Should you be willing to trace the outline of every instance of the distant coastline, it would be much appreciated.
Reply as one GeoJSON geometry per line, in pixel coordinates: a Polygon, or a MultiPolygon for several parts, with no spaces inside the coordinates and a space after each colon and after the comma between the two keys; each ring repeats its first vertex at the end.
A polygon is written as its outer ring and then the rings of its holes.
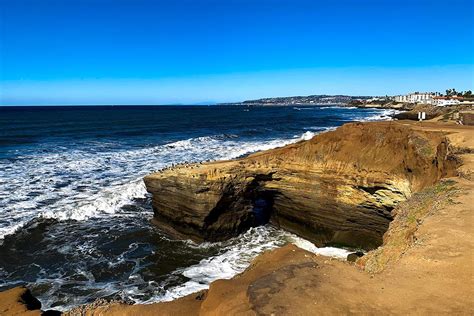
{"type": "Polygon", "coordinates": [[[219,103],[216,105],[225,106],[245,106],[249,107],[270,106],[339,106],[346,107],[369,108],[387,109],[406,110],[412,110],[415,106],[415,104],[396,102],[387,96],[361,96],[339,95],[328,95],[325,94],[321,95],[297,96],[263,98],[251,100],[246,100],[241,102],[223,103],[219,103]]]}
{"type": "Polygon", "coordinates": [[[330,95],[324,94],[320,95],[298,96],[275,97],[263,98],[231,103],[218,103],[217,105],[263,106],[342,106],[362,108],[393,109],[407,111],[411,111],[416,110],[421,107],[423,111],[427,110],[431,112],[433,111],[437,112],[439,108],[449,108],[453,106],[470,106],[474,105],[474,99],[471,90],[465,91],[456,91],[456,89],[448,89],[445,96],[438,92],[415,92],[404,95],[391,96],[387,95],[383,96],[361,96],[339,95],[330,95]]]}
{"type": "Polygon", "coordinates": [[[276,97],[263,98],[250,100],[246,100],[241,102],[219,103],[217,105],[237,105],[260,106],[282,106],[305,105],[309,106],[316,105],[345,105],[349,104],[352,100],[367,100],[373,98],[372,96],[360,96],[338,95],[310,95],[308,96],[298,96],[276,97]]]}

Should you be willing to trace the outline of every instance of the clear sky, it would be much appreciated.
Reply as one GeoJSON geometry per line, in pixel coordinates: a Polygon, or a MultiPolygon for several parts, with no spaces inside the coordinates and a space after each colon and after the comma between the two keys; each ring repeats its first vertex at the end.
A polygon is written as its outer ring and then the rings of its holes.
{"type": "Polygon", "coordinates": [[[39,104],[164,104],[237,101],[261,97],[316,94],[388,95],[415,91],[441,91],[453,87],[459,90],[474,89],[473,0],[193,0],[0,0],[0,105],[39,104]]]}

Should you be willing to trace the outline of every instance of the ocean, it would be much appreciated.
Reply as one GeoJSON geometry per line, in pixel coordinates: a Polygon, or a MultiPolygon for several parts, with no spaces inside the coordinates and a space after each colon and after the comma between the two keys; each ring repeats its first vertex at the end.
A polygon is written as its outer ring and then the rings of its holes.
{"type": "Polygon", "coordinates": [[[153,215],[149,196],[141,178],[152,172],[177,163],[237,158],[253,152],[277,147],[303,140],[351,121],[384,120],[394,111],[385,110],[319,106],[273,107],[215,106],[83,106],[79,107],[0,107],[0,291],[19,285],[27,285],[41,301],[44,309],[51,308],[63,310],[101,298],[147,303],[173,299],[205,288],[215,279],[230,278],[244,270],[255,256],[264,251],[292,242],[312,251],[344,258],[348,250],[329,248],[317,248],[307,241],[269,225],[253,228],[242,235],[223,242],[195,244],[191,240],[171,240],[149,222],[153,215]]]}

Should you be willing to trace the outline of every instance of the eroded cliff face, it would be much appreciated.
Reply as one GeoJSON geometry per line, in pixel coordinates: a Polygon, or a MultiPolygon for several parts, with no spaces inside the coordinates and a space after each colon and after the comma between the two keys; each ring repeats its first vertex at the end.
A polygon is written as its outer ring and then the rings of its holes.
{"type": "Polygon", "coordinates": [[[236,235],[251,227],[269,222],[308,239],[319,245],[338,244],[369,249],[379,245],[392,217],[391,212],[395,205],[426,186],[431,185],[454,170],[455,162],[450,159],[448,142],[441,133],[418,131],[396,122],[379,122],[375,123],[352,123],[302,142],[276,149],[262,152],[237,160],[180,166],[149,175],[144,179],[147,189],[153,195],[154,222],[166,231],[179,237],[200,240],[220,240],[236,235]]]}

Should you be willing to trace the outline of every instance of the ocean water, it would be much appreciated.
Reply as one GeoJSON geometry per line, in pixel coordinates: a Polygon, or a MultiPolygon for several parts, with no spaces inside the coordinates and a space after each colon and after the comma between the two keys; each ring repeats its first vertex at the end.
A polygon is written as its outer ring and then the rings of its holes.
{"type": "Polygon", "coordinates": [[[62,310],[100,298],[111,298],[144,303],[173,299],[207,287],[209,283],[218,278],[230,278],[245,269],[253,258],[263,251],[292,242],[311,251],[344,258],[346,250],[327,248],[316,248],[310,243],[282,230],[269,226],[256,227],[239,236],[224,242],[197,244],[189,241],[171,240],[150,223],[153,213],[142,179],[146,174],[177,163],[236,158],[257,151],[286,145],[334,128],[350,121],[384,120],[394,111],[385,110],[310,106],[286,107],[197,106],[120,106],[113,107],[0,107],[0,290],[26,284],[42,302],[44,307],[62,310]]]}

